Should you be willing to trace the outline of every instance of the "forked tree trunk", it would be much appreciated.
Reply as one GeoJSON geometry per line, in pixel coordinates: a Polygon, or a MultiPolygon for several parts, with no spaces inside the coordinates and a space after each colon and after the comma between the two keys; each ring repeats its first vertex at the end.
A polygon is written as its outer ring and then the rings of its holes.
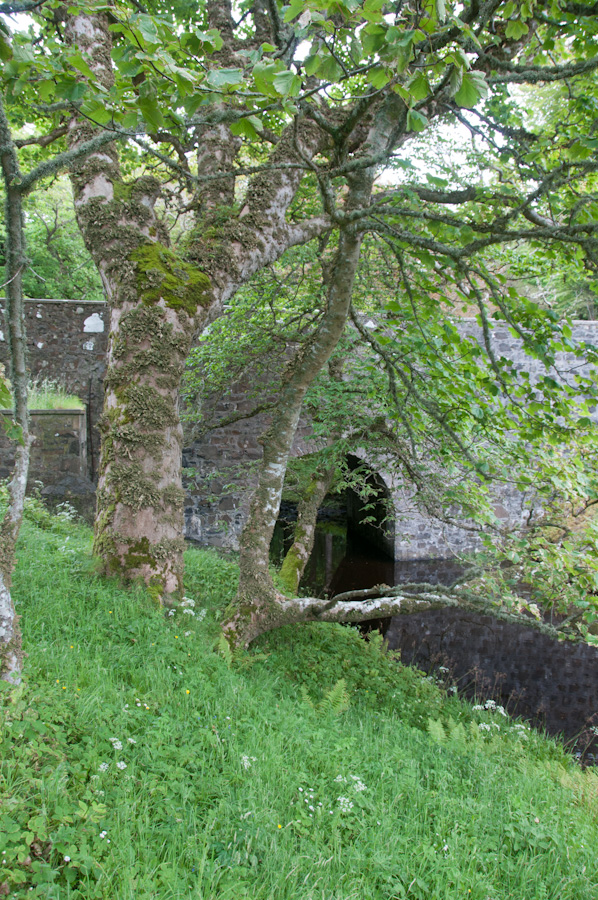
{"type": "MultiPolygon", "coordinates": [[[[123,183],[115,145],[109,145],[81,161],[71,174],[76,212],[82,235],[99,269],[110,308],[110,325],[103,415],[100,424],[102,436],[94,547],[107,573],[143,579],[164,603],[176,598],[182,592],[183,548],[182,430],[178,410],[178,390],[186,358],[194,335],[202,322],[204,309],[211,300],[209,279],[197,269],[182,262],[167,246],[168,239],[153,210],[161,186],[153,177],[138,178],[131,186],[123,183]]],[[[109,22],[105,14],[72,16],[68,21],[67,37],[88,59],[107,90],[112,86],[109,22]]],[[[73,120],[69,132],[69,145],[75,149],[94,132],[85,121],[73,120]]]]}
{"type": "MultiPolygon", "coordinates": [[[[111,310],[104,410],[100,425],[102,436],[94,548],[106,572],[144,580],[166,604],[182,591],[183,547],[182,431],[178,412],[178,392],[184,363],[192,341],[203,324],[208,306],[213,312],[261,267],[279,258],[288,247],[307,242],[331,226],[327,215],[298,223],[286,222],[286,213],[303,175],[301,165],[315,154],[321,135],[312,123],[300,122],[280,140],[274,152],[279,168],[250,180],[243,208],[235,219],[229,208],[220,225],[217,205],[230,202],[232,151],[239,149],[228,128],[209,122],[200,136],[200,168],[211,180],[203,198],[207,220],[199,219],[185,250],[191,265],[168,248],[168,237],[153,209],[161,186],[153,177],[143,177],[125,185],[114,144],[90,154],[71,174],[79,229],[100,273],[111,310]],[[202,157],[201,153],[208,145],[211,153],[202,157]]],[[[77,12],[67,18],[66,39],[80,51],[108,93],[113,85],[110,21],[107,13],[77,12]]],[[[96,132],[86,120],[73,119],[68,137],[70,148],[78,148],[96,132]]],[[[215,3],[210,8],[230,19],[230,5],[215,3]]]]}
{"type": "Polygon", "coordinates": [[[0,101],[0,159],[6,195],[5,208],[6,245],[5,288],[5,329],[10,357],[10,371],[14,400],[14,418],[20,433],[16,449],[15,469],[9,487],[9,504],[0,528],[0,678],[14,684],[20,683],[22,664],[21,635],[15,608],[10,590],[15,561],[15,551],[22,521],[29,466],[31,439],[29,432],[27,404],[28,376],[26,365],[26,340],[22,280],[26,259],[23,225],[22,198],[18,186],[21,180],[17,155],[2,103],[0,101]]]}
{"type": "MultiPolygon", "coordinates": [[[[275,590],[269,571],[269,551],[274,527],[277,520],[288,461],[306,392],[334,351],[343,332],[349,313],[354,281],[359,261],[362,239],[362,233],[357,225],[347,224],[339,230],[338,246],[333,265],[328,275],[327,307],[317,331],[298,351],[288,367],[270,427],[262,437],[263,455],[259,471],[258,484],[251,502],[249,515],[241,536],[239,592],[236,600],[229,609],[223,627],[224,636],[232,647],[245,646],[262,633],[295,620],[298,607],[275,590]]],[[[396,121],[397,107],[392,98],[378,109],[365,144],[365,151],[375,157],[381,150],[387,148],[396,121]]],[[[375,175],[373,166],[358,171],[347,179],[348,185],[345,211],[349,218],[352,210],[366,208],[370,203],[375,175]]]]}

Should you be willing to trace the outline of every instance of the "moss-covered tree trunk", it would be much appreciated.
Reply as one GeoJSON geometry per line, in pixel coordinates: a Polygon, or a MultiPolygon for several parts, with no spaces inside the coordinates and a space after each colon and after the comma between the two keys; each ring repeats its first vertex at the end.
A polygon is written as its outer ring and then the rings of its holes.
{"type": "Polygon", "coordinates": [[[0,100],[0,165],[2,172],[5,194],[6,263],[5,268],[5,331],[8,342],[11,380],[14,400],[14,420],[19,430],[15,450],[15,466],[9,488],[9,504],[0,527],[0,678],[14,684],[20,683],[22,663],[21,635],[15,608],[10,590],[15,561],[15,551],[22,521],[29,466],[31,440],[27,408],[28,378],[26,363],[26,339],[22,279],[26,261],[22,199],[20,190],[21,174],[15,147],[2,102],[0,100]]]}
{"type": "MultiPolygon", "coordinates": [[[[137,178],[131,185],[124,184],[115,145],[109,145],[79,162],[72,175],[76,214],[83,237],[99,269],[110,308],[110,322],[104,406],[100,427],[102,435],[94,548],[108,574],[117,573],[129,578],[141,577],[166,602],[182,590],[183,506],[181,456],[182,432],[178,409],[178,391],[183,368],[192,340],[203,319],[204,308],[211,302],[209,279],[196,268],[186,265],[168,247],[168,238],[153,210],[161,185],[152,177],[137,178]]],[[[101,15],[74,15],[68,21],[68,37],[90,62],[97,77],[109,91],[112,84],[111,49],[108,17],[101,15]]],[[[92,126],[76,118],[69,129],[69,145],[75,148],[93,134],[92,126]]]]}
{"type": "Polygon", "coordinates": [[[312,552],[314,544],[318,511],[326,495],[330,489],[337,473],[336,467],[332,466],[324,469],[318,468],[312,475],[307,488],[298,505],[297,514],[297,520],[294,531],[293,542],[286,554],[279,572],[279,578],[285,590],[290,594],[296,594],[300,582],[312,552]]]}
{"type": "MultiPolygon", "coordinates": [[[[234,199],[234,177],[229,174],[240,143],[223,124],[213,123],[220,110],[208,110],[206,122],[197,126],[198,168],[207,185],[194,200],[197,217],[193,233],[187,237],[184,259],[169,248],[167,234],[154,210],[161,185],[152,177],[140,177],[125,185],[115,144],[108,145],[81,161],[71,175],[78,224],[100,273],[111,311],[104,407],[100,425],[102,437],[94,547],[107,573],[116,573],[127,579],[141,577],[166,603],[181,591],[183,566],[183,500],[181,460],[182,433],[178,407],[178,392],[184,363],[192,342],[205,320],[207,309],[213,316],[238,287],[291,246],[307,241],[331,227],[328,215],[295,223],[285,216],[303,176],[302,168],[315,153],[322,135],[315,125],[300,118],[281,135],[272,154],[273,170],[258,173],[249,182],[242,207],[236,214],[230,205],[234,199]]],[[[80,12],[67,17],[66,39],[80,51],[107,92],[113,85],[109,15],[80,12]]],[[[230,3],[213,2],[208,11],[228,41],[232,32],[230,3]]],[[[68,135],[70,148],[78,147],[96,132],[85,119],[73,118],[68,135]]],[[[224,64],[235,56],[227,43],[215,59],[224,64]]]]}

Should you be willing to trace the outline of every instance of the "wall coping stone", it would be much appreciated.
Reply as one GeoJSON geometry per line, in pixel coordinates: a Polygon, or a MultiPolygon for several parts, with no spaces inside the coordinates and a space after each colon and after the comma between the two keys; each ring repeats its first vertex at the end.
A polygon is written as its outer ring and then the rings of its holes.
{"type": "MultiPolygon", "coordinates": [[[[30,409],[28,411],[30,415],[43,416],[65,416],[80,415],[85,413],[85,406],[80,407],[76,407],[69,409],[38,410],[30,409]]],[[[2,409],[0,411],[0,415],[13,416],[13,410],[2,409]]]]}

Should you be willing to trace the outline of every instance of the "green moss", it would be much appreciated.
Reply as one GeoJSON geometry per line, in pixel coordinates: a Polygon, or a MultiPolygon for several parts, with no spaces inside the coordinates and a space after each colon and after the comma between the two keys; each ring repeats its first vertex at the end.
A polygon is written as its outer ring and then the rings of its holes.
{"type": "Polygon", "coordinates": [[[135,249],[130,255],[130,259],[137,265],[137,284],[142,302],[147,306],[153,306],[161,299],[172,309],[183,311],[193,318],[197,312],[197,308],[209,305],[211,286],[209,278],[196,268],[184,262],[172,251],[159,242],[148,242],[135,249]]]}

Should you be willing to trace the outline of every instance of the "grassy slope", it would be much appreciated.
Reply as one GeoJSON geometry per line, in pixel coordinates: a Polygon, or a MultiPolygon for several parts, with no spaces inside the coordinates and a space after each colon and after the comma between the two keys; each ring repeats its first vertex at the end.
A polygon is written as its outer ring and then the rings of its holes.
{"type": "Polygon", "coordinates": [[[188,553],[188,593],[196,602],[193,615],[180,612],[166,619],[139,590],[126,592],[90,573],[88,532],[32,510],[45,528],[26,523],[14,586],[25,636],[27,681],[10,701],[4,696],[0,757],[0,883],[15,897],[139,900],[181,898],[364,900],[467,898],[474,900],[594,900],[598,895],[598,777],[579,771],[557,746],[495,714],[475,711],[455,699],[446,700],[430,682],[385,657],[350,629],[322,624],[274,633],[232,667],[214,651],[220,612],[235,589],[235,566],[210,553],[188,553]]]}

